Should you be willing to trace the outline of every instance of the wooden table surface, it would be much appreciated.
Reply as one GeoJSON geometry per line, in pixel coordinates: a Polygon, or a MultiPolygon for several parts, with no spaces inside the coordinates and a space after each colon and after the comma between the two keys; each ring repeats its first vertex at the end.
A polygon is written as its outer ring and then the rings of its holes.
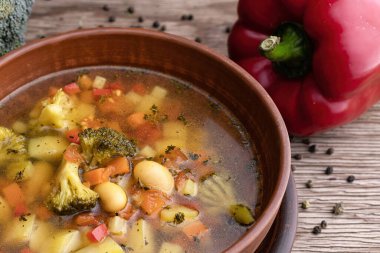
{"type": "MultiPolygon", "coordinates": [[[[296,240],[294,244],[293,252],[380,252],[380,105],[377,105],[355,122],[334,130],[319,134],[310,138],[311,143],[317,145],[317,152],[313,154],[308,152],[308,146],[297,139],[292,143],[292,154],[303,154],[303,160],[292,160],[297,169],[294,173],[298,191],[299,201],[309,200],[311,205],[307,210],[299,209],[299,221],[296,240]],[[321,220],[326,220],[328,226],[318,235],[312,234],[313,227],[320,224],[321,220]],[[342,202],[344,207],[344,213],[340,216],[332,214],[332,208],[337,202],[342,202]],[[329,176],[324,173],[326,166],[333,166],[335,172],[329,176]],[[350,175],[354,175],[356,179],[353,183],[347,183],[346,178],[350,175]],[[326,155],[325,151],[331,146],[336,151],[331,155],[326,155]],[[310,190],[304,184],[309,180],[313,180],[313,186],[310,190]]],[[[155,20],[160,21],[160,27],[164,26],[167,32],[186,37],[193,40],[198,36],[205,45],[221,53],[226,55],[226,40],[228,35],[225,31],[226,27],[231,26],[236,19],[237,0],[92,0],[36,0],[31,18],[28,25],[27,39],[30,40],[80,28],[88,28],[101,26],[109,26],[126,27],[140,25],[145,28],[152,29],[152,25],[155,20]],[[181,16],[185,14],[193,14],[193,21],[182,21],[181,16]],[[127,8],[134,6],[134,13],[128,13],[127,8]],[[138,23],[138,16],[143,16],[144,22],[138,23]],[[109,8],[108,12],[102,9],[105,3],[109,8]],[[109,23],[110,18],[116,20],[109,23]]]]}

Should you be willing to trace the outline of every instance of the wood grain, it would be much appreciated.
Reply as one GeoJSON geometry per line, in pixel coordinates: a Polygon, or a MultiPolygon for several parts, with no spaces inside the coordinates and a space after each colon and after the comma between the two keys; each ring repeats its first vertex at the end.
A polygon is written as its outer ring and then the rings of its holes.
{"type": "MultiPolygon", "coordinates": [[[[376,105],[370,111],[354,122],[334,130],[313,136],[310,140],[313,144],[317,144],[317,151],[314,155],[307,151],[307,145],[303,144],[299,138],[292,145],[293,154],[299,153],[303,155],[303,159],[292,163],[296,166],[295,176],[300,203],[304,200],[309,200],[311,204],[310,208],[306,210],[299,209],[299,221],[298,230],[293,252],[380,252],[380,126],[380,105],[376,105]],[[318,236],[311,233],[314,226],[319,225],[322,220],[326,220],[328,225],[318,236]],[[332,208],[336,202],[342,202],[344,207],[344,213],[339,216],[332,214],[332,208]],[[333,166],[335,172],[331,175],[325,175],[324,171],[327,166],[333,166]],[[335,152],[330,156],[325,154],[326,149],[334,146],[335,152]],[[347,183],[346,178],[350,175],[355,175],[356,179],[353,183],[347,183]],[[314,187],[310,189],[306,188],[305,183],[312,179],[314,187]]],[[[136,0],[132,1],[114,0],[103,1],[97,0],[88,1],[82,0],[37,0],[28,26],[27,39],[31,40],[43,36],[47,36],[75,29],[95,27],[100,25],[109,26],[126,27],[140,25],[146,28],[152,29],[152,23],[157,20],[165,27],[167,32],[183,36],[190,39],[201,38],[203,43],[221,53],[226,55],[226,40],[228,35],[224,32],[226,27],[232,25],[236,18],[236,7],[237,1],[233,0],[136,0]],[[181,21],[181,15],[191,13],[194,17],[194,21],[181,21]],[[134,6],[134,14],[125,12],[129,6],[134,6]],[[110,16],[117,17],[114,23],[107,22],[110,16]],[[110,11],[105,11],[101,8],[106,2],[110,11]],[[136,20],[140,15],[145,19],[142,24],[136,20]]]]}

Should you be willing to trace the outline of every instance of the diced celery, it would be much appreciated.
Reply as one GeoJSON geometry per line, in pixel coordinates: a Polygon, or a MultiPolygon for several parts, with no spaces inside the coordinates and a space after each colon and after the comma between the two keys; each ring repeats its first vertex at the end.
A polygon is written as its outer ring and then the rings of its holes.
{"type": "Polygon", "coordinates": [[[161,99],[165,98],[168,92],[167,90],[159,86],[155,86],[152,91],[151,94],[154,98],[155,97],[159,99],[161,99]]]}
{"type": "Polygon", "coordinates": [[[94,87],[92,88],[99,89],[103,89],[105,86],[106,82],[106,78],[100,76],[96,76],[94,80],[92,86],[94,87]]]}

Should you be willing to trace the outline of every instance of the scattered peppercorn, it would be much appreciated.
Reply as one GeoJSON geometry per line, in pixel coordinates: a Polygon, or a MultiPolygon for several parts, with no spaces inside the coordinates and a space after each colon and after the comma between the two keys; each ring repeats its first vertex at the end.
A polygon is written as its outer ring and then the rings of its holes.
{"type": "Polygon", "coordinates": [[[328,166],[325,170],[325,174],[328,175],[332,174],[333,172],[333,167],[332,166],[328,166]]]}
{"type": "Polygon", "coordinates": [[[328,155],[332,155],[334,152],[334,148],[328,148],[326,151],[327,156],[328,155]]]}
{"type": "Polygon", "coordinates": [[[342,203],[336,203],[334,207],[333,208],[333,213],[337,215],[341,215],[344,211],[344,209],[342,203]]]}
{"type": "Polygon", "coordinates": [[[181,20],[186,20],[187,19],[187,15],[182,15],[181,18],[181,20]]]}
{"type": "Polygon", "coordinates": [[[308,189],[309,187],[309,189],[313,187],[313,183],[312,180],[308,180],[306,184],[305,184],[308,189]]]}
{"type": "Polygon", "coordinates": [[[108,22],[112,23],[116,21],[116,20],[115,16],[109,16],[108,18],[108,22]]]}
{"type": "Polygon", "coordinates": [[[131,14],[135,13],[134,12],[134,8],[135,7],[132,6],[128,7],[127,12],[131,14]]]}
{"type": "Polygon", "coordinates": [[[141,16],[138,17],[138,22],[140,23],[144,22],[144,18],[141,16]]]}
{"type": "Polygon", "coordinates": [[[200,37],[196,37],[195,40],[196,42],[201,43],[202,41],[200,37]]]}
{"type": "Polygon", "coordinates": [[[302,202],[301,205],[302,209],[308,209],[310,206],[310,202],[306,200],[302,202]]]}
{"type": "Polygon", "coordinates": [[[321,233],[321,227],[319,226],[315,226],[313,229],[313,234],[315,234],[316,235],[321,233]]]}
{"type": "Polygon", "coordinates": [[[227,26],[225,29],[225,33],[229,34],[231,31],[231,27],[227,26]]]}
{"type": "Polygon", "coordinates": [[[107,11],[109,11],[110,10],[108,5],[103,5],[102,10],[107,11]]]}
{"type": "Polygon", "coordinates": [[[296,154],[292,156],[295,160],[302,160],[302,155],[300,154],[296,154]]]}
{"type": "Polygon", "coordinates": [[[311,153],[315,153],[317,151],[317,147],[314,143],[313,145],[311,145],[308,147],[308,151],[311,153]]]}
{"type": "Polygon", "coordinates": [[[351,176],[348,176],[346,180],[347,180],[348,183],[352,183],[355,179],[355,176],[353,175],[349,175],[351,176]]]}
{"type": "Polygon", "coordinates": [[[295,165],[291,165],[291,170],[292,172],[296,171],[296,166],[295,165]]]}
{"type": "Polygon", "coordinates": [[[193,16],[194,15],[190,14],[187,16],[187,20],[191,21],[192,19],[193,21],[193,16]]]}
{"type": "Polygon", "coordinates": [[[166,31],[166,26],[164,25],[160,27],[160,31],[166,31]]]}
{"type": "Polygon", "coordinates": [[[309,145],[310,143],[310,139],[306,138],[307,139],[302,139],[302,143],[306,145],[309,145]]]}
{"type": "Polygon", "coordinates": [[[194,19],[192,18],[194,18],[192,14],[188,14],[188,15],[185,14],[181,16],[181,20],[183,21],[187,20],[190,21],[194,19]]]}
{"type": "Polygon", "coordinates": [[[159,21],[154,21],[152,25],[153,28],[159,28],[160,26],[160,25],[159,21]]]}
{"type": "Polygon", "coordinates": [[[322,220],[320,226],[323,230],[324,229],[327,227],[327,222],[324,220],[322,220]]]}

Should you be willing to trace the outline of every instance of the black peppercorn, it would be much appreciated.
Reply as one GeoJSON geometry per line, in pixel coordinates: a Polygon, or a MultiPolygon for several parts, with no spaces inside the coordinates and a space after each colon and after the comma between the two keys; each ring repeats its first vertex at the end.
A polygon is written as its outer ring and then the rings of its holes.
{"type": "Polygon", "coordinates": [[[190,14],[187,16],[187,20],[191,21],[192,19],[193,21],[193,16],[194,15],[190,14]]]}
{"type": "Polygon", "coordinates": [[[128,7],[127,12],[131,14],[135,13],[134,12],[134,8],[135,7],[132,6],[128,7]]]}
{"type": "Polygon", "coordinates": [[[348,183],[352,183],[355,179],[355,176],[351,175],[349,176],[348,176],[346,180],[347,180],[348,183]]]}
{"type": "Polygon", "coordinates": [[[108,18],[108,22],[112,23],[115,22],[116,19],[115,16],[111,16],[108,18]]]}
{"type": "Polygon", "coordinates": [[[153,28],[157,28],[161,26],[160,25],[159,21],[154,21],[152,25],[153,28]]]}
{"type": "Polygon", "coordinates": [[[319,226],[315,226],[313,229],[313,234],[315,234],[316,235],[321,233],[321,227],[319,226]]]}
{"type": "Polygon", "coordinates": [[[196,42],[201,43],[202,41],[200,37],[196,37],[195,40],[196,42]]]}
{"type": "Polygon", "coordinates": [[[141,16],[138,17],[138,22],[140,23],[144,22],[144,18],[141,16]]]}
{"type": "Polygon", "coordinates": [[[332,174],[333,172],[333,167],[332,166],[328,166],[325,170],[325,174],[328,175],[332,174]]]}
{"type": "Polygon", "coordinates": [[[302,139],[302,143],[308,145],[310,144],[310,139],[305,138],[307,139],[302,139]]]}
{"type": "Polygon", "coordinates": [[[311,153],[315,153],[317,151],[317,147],[314,143],[313,145],[311,145],[308,147],[308,151],[311,153]]]}
{"type": "Polygon", "coordinates": [[[322,220],[320,226],[323,230],[324,229],[327,227],[327,222],[324,220],[322,220]]]}
{"type": "Polygon", "coordinates": [[[160,31],[165,31],[166,30],[166,26],[164,25],[160,27],[160,31]]]}
{"type": "Polygon", "coordinates": [[[334,152],[334,148],[328,148],[326,151],[327,156],[328,155],[332,155],[334,152]]]}
{"type": "Polygon", "coordinates": [[[109,9],[108,5],[103,5],[102,10],[107,11],[109,11],[109,9]]]}
{"type": "Polygon", "coordinates": [[[225,29],[225,33],[229,34],[231,31],[231,27],[227,26],[225,29]]]}
{"type": "Polygon", "coordinates": [[[302,155],[300,154],[296,154],[292,156],[294,157],[293,158],[296,160],[302,160],[302,155]]]}
{"type": "Polygon", "coordinates": [[[313,187],[313,183],[312,180],[308,180],[306,184],[305,184],[308,189],[309,187],[309,189],[313,187]]]}
{"type": "Polygon", "coordinates": [[[295,165],[291,165],[291,170],[292,172],[296,171],[296,166],[295,165]]]}

